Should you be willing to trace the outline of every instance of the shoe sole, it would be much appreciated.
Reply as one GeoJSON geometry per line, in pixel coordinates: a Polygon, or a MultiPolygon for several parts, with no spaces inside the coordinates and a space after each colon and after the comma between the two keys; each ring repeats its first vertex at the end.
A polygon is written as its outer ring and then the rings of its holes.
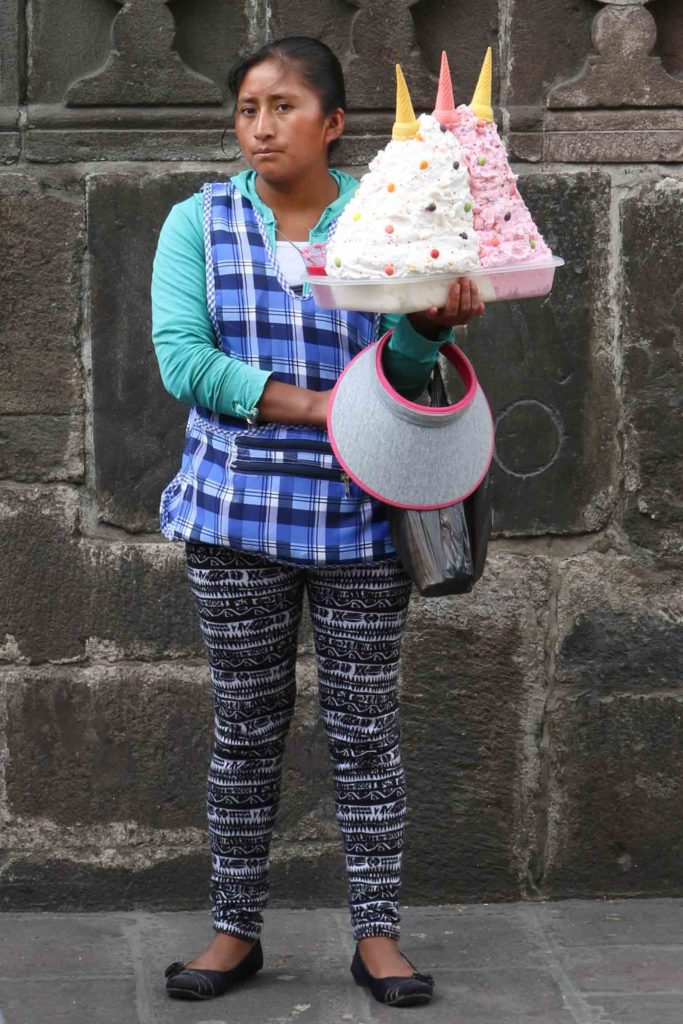
{"type": "MultiPolygon", "coordinates": [[[[426,1004],[432,1000],[433,994],[425,993],[412,993],[404,996],[400,996],[393,1000],[375,1000],[383,1005],[396,1006],[405,1006],[422,1004],[426,1004]]],[[[352,975],[356,984],[360,987],[365,988],[372,994],[370,987],[363,982],[352,975]]]]}
{"type": "Polygon", "coordinates": [[[184,989],[167,989],[165,990],[170,997],[178,999],[196,1001],[201,1001],[216,998],[211,995],[203,995],[184,989]]]}
{"type": "Polygon", "coordinates": [[[165,989],[166,993],[172,998],[191,1001],[204,1001],[216,998],[219,998],[238,986],[249,980],[257,975],[261,969],[261,968],[239,979],[230,985],[222,992],[215,995],[209,994],[201,994],[190,990],[192,989],[167,987],[165,989]]]}

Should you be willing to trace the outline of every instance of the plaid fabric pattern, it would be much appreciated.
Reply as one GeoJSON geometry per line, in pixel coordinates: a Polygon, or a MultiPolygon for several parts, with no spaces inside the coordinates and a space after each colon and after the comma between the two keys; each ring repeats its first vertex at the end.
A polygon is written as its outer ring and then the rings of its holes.
{"type": "MultiPolygon", "coordinates": [[[[395,554],[386,507],[349,480],[333,453],[326,430],[309,425],[251,424],[199,406],[191,407],[180,470],[161,494],[160,529],[169,540],[197,541],[260,553],[286,563],[314,565],[373,562],[395,554]]],[[[207,274],[207,301],[218,344],[226,354],[272,372],[273,379],[313,390],[330,390],[352,357],[377,338],[379,314],[319,309],[311,296],[301,297],[289,287],[281,272],[259,215],[250,202],[229,182],[204,184],[204,228],[207,274]]]]}

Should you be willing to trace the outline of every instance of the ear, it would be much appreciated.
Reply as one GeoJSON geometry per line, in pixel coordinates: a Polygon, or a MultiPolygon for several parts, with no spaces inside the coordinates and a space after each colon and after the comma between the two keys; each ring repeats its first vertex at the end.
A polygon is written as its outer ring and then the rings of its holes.
{"type": "Polygon", "coordinates": [[[339,138],[344,129],[345,123],[345,113],[342,108],[338,108],[328,116],[325,132],[325,142],[329,143],[339,138]]]}

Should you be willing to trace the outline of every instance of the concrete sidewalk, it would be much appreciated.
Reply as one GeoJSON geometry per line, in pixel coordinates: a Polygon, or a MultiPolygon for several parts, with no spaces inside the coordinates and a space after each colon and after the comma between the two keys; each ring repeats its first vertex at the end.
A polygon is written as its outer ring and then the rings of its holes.
{"type": "Polygon", "coordinates": [[[431,1005],[398,1009],[381,1006],[353,982],[349,969],[353,947],[346,910],[268,910],[263,935],[265,968],[258,976],[216,1000],[181,1003],[165,994],[163,970],[173,960],[191,960],[211,938],[209,912],[56,914],[52,913],[0,914],[0,1000],[5,1024],[292,1024],[368,1024],[411,1020],[428,1024],[523,1024],[679,1024],[683,1015],[683,899],[573,900],[549,903],[482,904],[402,909],[402,948],[419,969],[433,973],[437,987],[431,1005]]]}

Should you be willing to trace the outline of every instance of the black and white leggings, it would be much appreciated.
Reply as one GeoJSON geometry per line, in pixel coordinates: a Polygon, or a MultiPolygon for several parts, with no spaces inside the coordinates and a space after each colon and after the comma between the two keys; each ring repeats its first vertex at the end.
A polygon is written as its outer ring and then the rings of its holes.
{"type": "Polygon", "coordinates": [[[399,936],[399,894],[406,797],[399,742],[400,735],[397,681],[400,648],[412,584],[397,557],[372,563],[327,567],[302,567],[225,547],[190,542],[186,543],[186,567],[208,655],[213,688],[215,733],[208,777],[207,807],[212,863],[210,891],[214,929],[252,940],[260,936],[268,893],[269,846],[279,801],[284,747],[295,704],[295,665],[304,586],[307,592],[316,649],[320,707],[327,734],[334,785],[337,818],[343,838],[349,887],[349,902],[354,940],[374,935],[399,936]]]}

